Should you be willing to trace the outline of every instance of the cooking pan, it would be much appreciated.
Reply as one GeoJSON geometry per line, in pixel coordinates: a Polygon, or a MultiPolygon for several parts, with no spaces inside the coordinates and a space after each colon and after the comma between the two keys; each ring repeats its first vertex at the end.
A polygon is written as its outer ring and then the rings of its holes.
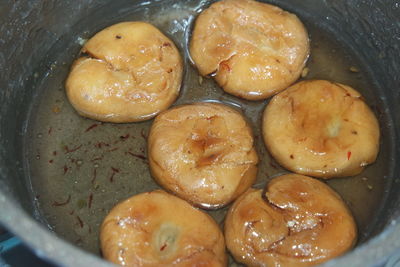
{"type": "MultiPolygon", "coordinates": [[[[64,90],[64,83],[73,60],[77,58],[82,44],[96,32],[117,22],[131,20],[145,20],[158,27],[176,43],[184,59],[185,69],[181,93],[175,105],[197,101],[213,101],[225,103],[241,110],[248,119],[254,131],[257,149],[261,159],[256,186],[262,187],[269,179],[286,172],[270,156],[264,147],[259,129],[261,114],[268,101],[249,102],[224,94],[212,79],[202,78],[192,65],[187,47],[194,21],[199,12],[210,5],[211,1],[158,0],[142,1],[126,0],[38,1],[1,1],[0,8],[0,224],[16,235],[38,255],[55,264],[63,266],[105,266],[110,265],[101,259],[98,244],[99,224],[114,204],[134,194],[158,188],[150,176],[146,155],[146,138],[152,121],[126,124],[101,123],[78,116],[67,101],[64,90]]],[[[400,141],[400,2],[393,0],[319,0],[269,0],[268,2],[294,13],[303,21],[310,35],[312,50],[307,65],[310,73],[301,79],[328,79],[348,84],[360,91],[378,118],[382,134],[378,159],[361,174],[354,177],[329,180],[328,184],[342,196],[355,216],[359,230],[359,239],[355,248],[346,254],[325,264],[329,266],[380,266],[400,252],[400,141]]],[[[221,224],[227,208],[209,213],[221,224]]]]}

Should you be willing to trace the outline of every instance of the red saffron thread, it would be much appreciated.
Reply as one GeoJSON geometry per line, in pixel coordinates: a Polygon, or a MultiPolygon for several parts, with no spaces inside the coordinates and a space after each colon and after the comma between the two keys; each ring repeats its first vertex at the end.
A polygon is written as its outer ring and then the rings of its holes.
{"type": "Polygon", "coordinates": [[[92,192],[89,196],[88,204],[88,208],[90,209],[92,204],[93,198],[93,194],[92,192]]]}
{"type": "Polygon", "coordinates": [[[64,176],[67,172],[68,170],[68,168],[65,164],[63,168],[64,174],[63,172],[64,176]]]}
{"type": "Polygon", "coordinates": [[[71,195],[69,195],[66,201],[62,202],[60,202],[54,201],[52,204],[52,206],[63,206],[69,203],[71,198],[71,195]]]}
{"type": "Polygon", "coordinates": [[[69,150],[68,146],[64,146],[64,148],[66,152],[64,153],[69,153],[74,152],[81,148],[82,146],[82,144],[74,148],[70,149],[69,150]]]}
{"type": "Polygon", "coordinates": [[[100,125],[97,124],[93,124],[84,131],[87,132],[97,127],[98,126],[100,125]]]}
{"type": "Polygon", "coordinates": [[[103,142],[97,142],[99,143],[95,144],[95,147],[100,148],[102,148],[104,146],[109,147],[110,145],[110,144],[103,142]]]}
{"type": "Polygon", "coordinates": [[[121,136],[120,137],[121,140],[125,140],[130,137],[130,134],[129,133],[125,134],[127,135],[121,136]]]}
{"type": "Polygon", "coordinates": [[[271,164],[269,165],[275,169],[278,169],[278,167],[272,162],[268,163],[271,164]]]}
{"type": "Polygon", "coordinates": [[[102,160],[104,156],[102,155],[99,157],[97,157],[91,160],[93,162],[97,160],[102,160]]]}
{"type": "Polygon", "coordinates": [[[136,154],[133,153],[128,151],[127,153],[133,156],[143,160],[147,160],[147,159],[144,155],[136,154]]]}
{"type": "Polygon", "coordinates": [[[115,174],[120,172],[120,170],[113,167],[111,167],[112,173],[109,179],[111,183],[115,180],[114,179],[115,174]]]}
{"type": "Polygon", "coordinates": [[[93,177],[91,181],[91,182],[93,185],[97,177],[97,170],[95,167],[93,170],[93,177]]]}
{"type": "Polygon", "coordinates": [[[76,217],[78,221],[81,228],[83,228],[83,224],[84,226],[83,222],[79,216],[77,215],[76,217]]]}

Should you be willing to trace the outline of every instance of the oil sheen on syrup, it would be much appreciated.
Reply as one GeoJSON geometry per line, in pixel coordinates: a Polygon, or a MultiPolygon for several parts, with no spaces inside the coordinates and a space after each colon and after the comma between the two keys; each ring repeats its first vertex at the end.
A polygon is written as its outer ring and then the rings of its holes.
{"type": "MultiPolygon", "coordinates": [[[[38,216],[58,235],[90,252],[99,253],[99,233],[101,222],[112,207],[118,202],[138,193],[149,191],[159,188],[150,175],[147,158],[146,140],[152,121],[124,124],[103,123],[81,117],[75,111],[66,98],[64,84],[73,60],[77,58],[82,44],[87,39],[100,30],[117,22],[133,20],[147,21],[159,28],[176,43],[184,59],[185,67],[184,78],[180,95],[174,105],[204,101],[214,101],[228,104],[242,111],[252,127],[255,138],[255,143],[260,159],[258,177],[255,186],[261,188],[273,177],[287,172],[276,163],[265,149],[260,130],[262,113],[269,100],[252,102],[240,99],[225,93],[212,79],[200,77],[198,73],[189,60],[187,42],[194,19],[200,10],[209,5],[208,1],[167,1],[147,2],[141,5],[132,5],[132,1],[118,1],[98,10],[92,16],[85,18],[72,28],[70,36],[64,36],[49,54],[51,61],[48,70],[35,73],[40,79],[35,89],[38,93],[31,110],[25,149],[27,174],[30,178],[33,191],[32,197],[38,208],[38,216]]],[[[350,85],[362,93],[371,107],[375,104],[369,93],[374,89],[367,75],[356,59],[341,45],[336,42],[334,36],[318,28],[311,22],[303,21],[309,33],[311,41],[311,53],[303,79],[326,79],[350,85]]],[[[363,173],[354,177],[329,180],[327,183],[339,193],[349,206],[355,217],[359,228],[359,242],[363,242],[367,237],[379,210],[383,194],[383,178],[386,165],[382,156],[387,148],[383,142],[377,162],[367,168],[363,173]]],[[[229,207],[209,212],[222,226],[224,215],[229,207]]]]}

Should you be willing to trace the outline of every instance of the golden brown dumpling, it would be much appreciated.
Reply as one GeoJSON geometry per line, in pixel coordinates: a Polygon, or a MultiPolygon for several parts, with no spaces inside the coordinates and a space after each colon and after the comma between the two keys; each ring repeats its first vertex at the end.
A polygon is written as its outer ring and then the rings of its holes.
{"type": "Polygon", "coordinates": [[[83,116],[102,121],[119,123],[140,121],[149,119],[166,109],[174,102],[179,93],[182,77],[182,61],[179,53],[173,42],[152,25],[142,22],[123,22],[111,26],[101,31],[94,36],[83,46],[82,51],[85,55],[74,62],[66,83],[66,91],[69,100],[78,113],[83,116]]]}
{"type": "Polygon", "coordinates": [[[188,203],[161,190],[140,194],[123,201],[114,207],[103,221],[100,235],[101,247],[104,258],[114,263],[125,266],[226,266],[227,259],[223,234],[218,226],[210,216],[193,207],[188,203]]]}
{"type": "Polygon", "coordinates": [[[322,80],[302,81],[275,96],[265,109],[263,121],[263,134],[265,143],[272,156],[284,167],[294,172],[317,177],[326,178],[355,175],[361,172],[365,166],[375,161],[378,153],[380,132],[377,120],[373,113],[363,100],[361,95],[349,86],[322,80]]]}
{"type": "Polygon", "coordinates": [[[312,178],[295,174],[290,174],[275,178],[267,185],[264,196],[262,190],[251,189],[237,199],[228,212],[225,222],[225,236],[227,247],[237,261],[250,266],[309,266],[318,264],[345,253],[354,245],[357,235],[357,231],[354,219],[343,201],[335,192],[322,182],[312,178]]]}
{"type": "Polygon", "coordinates": [[[211,209],[226,205],[249,188],[256,178],[258,158],[254,146],[252,133],[250,128],[240,113],[225,105],[213,103],[198,103],[176,107],[166,111],[157,116],[151,128],[148,140],[148,148],[150,168],[153,176],[160,185],[184,199],[198,206],[211,209]]]}
{"type": "Polygon", "coordinates": [[[309,44],[308,35],[301,21],[295,16],[275,6],[251,0],[224,0],[215,3],[201,13],[196,20],[190,43],[190,54],[201,75],[214,75],[217,82],[228,93],[250,100],[264,99],[286,88],[298,79],[305,65],[309,52],[309,44]]]}

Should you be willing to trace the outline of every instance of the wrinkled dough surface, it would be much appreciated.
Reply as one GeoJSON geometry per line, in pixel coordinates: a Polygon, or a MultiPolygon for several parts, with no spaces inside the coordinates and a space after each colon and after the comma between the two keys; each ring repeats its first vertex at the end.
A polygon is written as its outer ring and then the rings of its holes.
{"type": "Polygon", "coordinates": [[[322,182],[302,175],[290,174],[275,178],[268,184],[264,195],[262,190],[251,189],[237,199],[229,211],[225,221],[225,236],[228,249],[232,253],[236,260],[250,266],[307,266],[319,264],[344,253],[354,245],[356,239],[357,231],[353,217],[342,200],[335,192],[322,182]]]}
{"type": "Polygon", "coordinates": [[[161,111],[167,109],[178,96],[181,84],[183,68],[180,55],[173,42],[152,25],[142,22],[122,22],[109,27],[101,31],[94,36],[83,46],[82,51],[86,55],[76,60],[72,67],[66,83],[67,96],[74,108],[82,115],[97,120],[111,122],[130,122],[146,120],[152,118],[161,111]]]}
{"type": "Polygon", "coordinates": [[[113,208],[104,220],[101,228],[100,239],[103,256],[108,260],[114,263],[125,266],[226,266],[227,259],[225,249],[224,237],[218,226],[210,216],[196,209],[186,202],[161,190],[136,195],[120,203],[113,208]]]}
{"type": "Polygon", "coordinates": [[[378,153],[380,132],[377,120],[373,113],[363,100],[361,95],[349,86],[322,80],[300,82],[274,97],[265,109],[263,121],[263,134],[265,143],[272,156],[284,167],[294,172],[317,177],[326,178],[355,175],[361,172],[365,166],[375,161],[378,153]]]}
{"type": "Polygon", "coordinates": [[[298,79],[304,66],[309,53],[309,42],[307,33],[302,23],[296,16],[271,5],[250,0],[225,0],[213,4],[199,15],[196,21],[190,44],[190,54],[202,76],[215,74],[215,78],[218,83],[226,92],[246,99],[255,100],[266,98],[286,88],[298,79]]]}
{"type": "Polygon", "coordinates": [[[252,133],[248,125],[240,113],[222,104],[210,103],[198,103],[177,107],[161,113],[155,120],[150,131],[148,142],[149,160],[151,172],[156,181],[166,189],[195,204],[204,208],[217,208],[227,204],[250,187],[256,177],[258,157],[254,148],[252,133]]]}

